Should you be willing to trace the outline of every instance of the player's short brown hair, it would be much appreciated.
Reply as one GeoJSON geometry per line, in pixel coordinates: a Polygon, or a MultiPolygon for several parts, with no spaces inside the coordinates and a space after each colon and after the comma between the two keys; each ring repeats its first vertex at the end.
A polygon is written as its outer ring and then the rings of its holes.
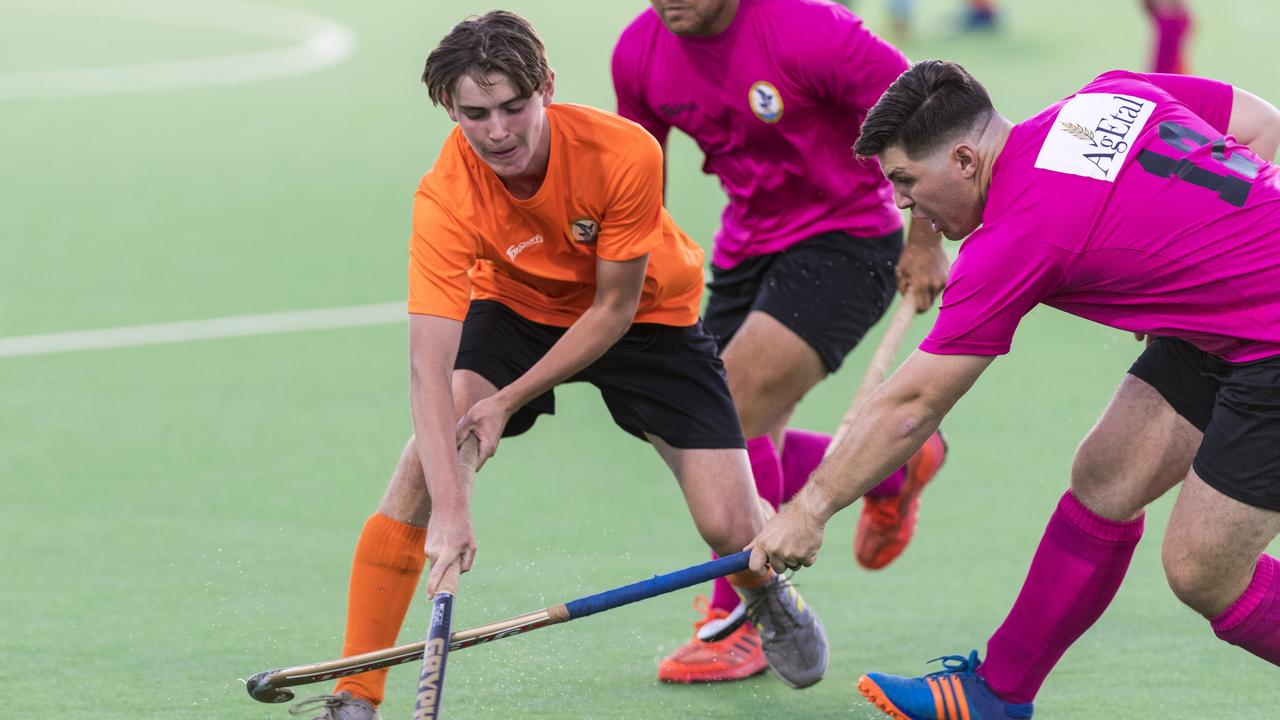
{"type": "Polygon", "coordinates": [[[481,87],[492,85],[486,77],[496,71],[508,77],[521,97],[528,97],[547,86],[551,78],[551,71],[546,56],[545,46],[529,22],[514,13],[498,10],[479,16],[471,16],[454,26],[427,58],[422,78],[433,104],[451,104],[449,98],[462,76],[469,76],[481,87]]]}
{"type": "Polygon", "coordinates": [[[861,157],[877,156],[891,146],[900,146],[909,157],[918,158],[934,150],[944,142],[970,130],[978,121],[986,119],[995,110],[986,89],[959,64],[937,60],[927,60],[915,64],[896,79],[867,114],[854,148],[855,154],[861,157]]]}

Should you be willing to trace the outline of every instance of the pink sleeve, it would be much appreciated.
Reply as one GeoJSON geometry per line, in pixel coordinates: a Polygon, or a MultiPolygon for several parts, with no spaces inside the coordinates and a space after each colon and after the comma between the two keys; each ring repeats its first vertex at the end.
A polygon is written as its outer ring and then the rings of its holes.
{"type": "Polygon", "coordinates": [[[1144,76],[1153,84],[1170,94],[1221,133],[1226,134],[1233,104],[1233,90],[1230,84],[1208,78],[1184,75],[1151,73],[1144,76]]]}
{"type": "Polygon", "coordinates": [[[833,3],[822,9],[832,15],[836,21],[821,23],[822,31],[797,38],[801,54],[796,71],[818,95],[858,114],[859,118],[876,103],[887,87],[911,65],[902,52],[867,29],[858,17],[839,4],[833,3]]]}
{"type": "Polygon", "coordinates": [[[938,318],[919,349],[934,354],[1002,355],[1009,352],[1013,336],[1022,317],[1040,302],[1054,293],[1062,276],[1059,266],[1065,259],[1064,252],[1023,233],[1002,233],[999,229],[984,227],[964,241],[959,257],[953,266],[944,292],[938,318]]]}
{"type": "Polygon", "coordinates": [[[645,102],[641,88],[644,84],[642,78],[647,66],[642,58],[643,54],[639,45],[642,39],[639,31],[634,23],[623,32],[613,52],[611,68],[619,115],[644,127],[661,145],[665,145],[671,126],[660,118],[645,102]]]}

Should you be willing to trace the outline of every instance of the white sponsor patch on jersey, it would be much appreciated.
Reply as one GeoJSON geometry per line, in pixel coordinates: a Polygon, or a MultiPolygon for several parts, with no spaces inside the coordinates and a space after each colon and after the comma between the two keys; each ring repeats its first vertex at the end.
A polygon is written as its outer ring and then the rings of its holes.
{"type": "Polygon", "coordinates": [[[1134,141],[1145,126],[1156,105],[1155,101],[1118,94],[1102,93],[1077,94],[1062,106],[1034,164],[1037,168],[1113,182],[1131,153],[1134,141]]]}

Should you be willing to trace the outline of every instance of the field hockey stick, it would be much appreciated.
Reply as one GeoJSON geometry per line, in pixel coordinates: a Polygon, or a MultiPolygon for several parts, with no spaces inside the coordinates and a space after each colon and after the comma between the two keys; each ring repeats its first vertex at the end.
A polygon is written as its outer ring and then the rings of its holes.
{"type": "MultiPolygon", "coordinates": [[[[580,618],[706,582],[710,580],[747,569],[750,556],[749,550],[644,580],[501,621],[452,633],[448,649],[454,651],[580,618]]],[[[295,694],[286,688],[314,683],[414,661],[423,657],[426,643],[419,642],[315,664],[265,671],[256,674],[247,681],[247,692],[256,700],[267,703],[288,702],[295,694]]]]}
{"type": "MultiPolygon", "coordinates": [[[[421,669],[413,716],[413,720],[436,720],[441,705],[452,622],[452,611],[457,589],[462,559],[456,558],[445,568],[432,600],[432,609],[421,669]]],[[[464,493],[469,497],[478,462],[478,438],[473,434],[468,434],[458,452],[458,474],[464,493]]]]}
{"type": "Polygon", "coordinates": [[[881,340],[874,353],[869,366],[855,394],[853,399],[825,451],[824,458],[830,455],[847,434],[859,412],[871,394],[885,379],[893,362],[897,355],[907,329],[916,314],[915,305],[908,296],[903,296],[881,340]]]}

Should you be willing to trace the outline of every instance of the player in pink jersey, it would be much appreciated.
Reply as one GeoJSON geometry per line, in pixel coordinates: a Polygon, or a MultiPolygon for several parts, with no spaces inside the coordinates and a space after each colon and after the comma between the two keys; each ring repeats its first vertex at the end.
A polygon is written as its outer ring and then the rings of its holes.
{"type": "MultiPolygon", "coordinates": [[[[874,160],[859,162],[850,151],[863,116],[908,63],[900,52],[868,31],[846,8],[823,0],[655,0],[624,30],[613,55],[613,75],[620,114],[640,123],[664,144],[673,126],[693,137],[705,154],[704,171],[716,175],[729,199],[715,238],[706,326],[717,337],[743,428],[759,494],[776,508],[797,492],[824,454],[829,436],[785,428],[798,401],[841,362],[891,303],[896,283],[923,312],[945,282],[947,263],[937,234],[917,223],[903,246],[902,213],[892,203],[892,190],[874,160]]],[[[742,624],[738,597],[727,584],[717,583],[695,637],[659,664],[660,679],[684,682],[735,680],[765,669],[754,627],[742,624]]],[[[939,434],[905,465],[886,473],[888,479],[869,495],[855,541],[858,561],[868,568],[884,567],[902,551],[913,533],[918,495],[942,463],[946,448],[939,434]]]]}
{"type": "Polygon", "coordinates": [[[855,151],[879,157],[900,204],[962,244],[936,324],[922,345],[868,402],[852,431],[793,502],[771,521],[754,542],[753,566],[793,567],[814,562],[827,518],[873,486],[881,473],[912,453],[996,356],[1008,352],[1016,325],[1038,303],[1153,339],[1133,366],[1101,419],[1080,446],[1071,471],[1071,485],[1054,512],[1012,611],[988,642],[985,662],[973,654],[945,658],[943,671],[918,679],[869,673],[858,684],[863,693],[894,718],[1030,718],[1034,694],[1065,651],[1104,611],[1121,583],[1143,528],[1143,507],[1181,483],[1164,542],[1164,570],[1176,596],[1207,619],[1218,637],[1280,666],[1280,561],[1264,552],[1280,531],[1280,171],[1270,163],[1280,143],[1280,111],[1247,92],[1204,78],[1111,72],[1017,126],[995,112],[983,87],[958,65],[930,60],[899,77],[868,115],[855,151]]]}

